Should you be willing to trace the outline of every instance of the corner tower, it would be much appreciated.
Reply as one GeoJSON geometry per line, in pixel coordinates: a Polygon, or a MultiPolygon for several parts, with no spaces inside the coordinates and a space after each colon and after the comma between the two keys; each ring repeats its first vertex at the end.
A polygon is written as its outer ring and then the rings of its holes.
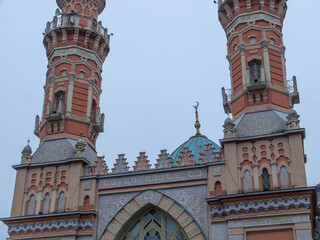
{"type": "Polygon", "coordinates": [[[299,103],[299,96],[295,77],[291,80],[287,80],[285,53],[285,47],[283,43],[282,32],[283,22],[286,14],[287,8],[286,0],[218,0],[218,7],[219,19],[226,34],[228,55],[227,56],[230,65],[231,85],[231,89],[222,89],[224,110],[227,114],[232,113],[234,120],[238,119],[242,115],[247,112],[259,110],[272,109],[285,113],[295,104],[299,103]]]}
{"type": "Polygon", "coordinates": [[[98,21],[98,16],[103,10],[105,6],[105,0],[79,0],[75,1],[67,0],[57,0],[57,3],[61,10],[57,9],[52,22],[48,22],[45,31],[43,41],[48,59],[48,67],[44,89],[45,94],[42,117],[36,116],[35,128],[34,132],[40,139],[40,144],[48,140],[53,140],[65,138],[69,139],[78,140],[82,136],[85,141],[93,148],[95,148],[95,143],[99,133],[103,132],[104,118],[104,114],[100,113],[99,101],[101,92],[101,84],[102,80],[101,76],[103,63],[109,52],[109,41],[110,37],[106,28],[102,27],[101,21],[98,21]]]}

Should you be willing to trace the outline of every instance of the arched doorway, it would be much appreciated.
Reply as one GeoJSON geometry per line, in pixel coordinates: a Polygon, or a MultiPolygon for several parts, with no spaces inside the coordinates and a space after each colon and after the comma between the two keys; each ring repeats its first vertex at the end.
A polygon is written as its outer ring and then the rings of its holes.
{"type": "Polygon", "coordinates": [[[183,229],[177,222],[177,221],[172,218],[163,212],[155,208],[150,208],[137,218],[125,231],[120,238],[120,240],[188,240],[188,239],[183,229]]]}

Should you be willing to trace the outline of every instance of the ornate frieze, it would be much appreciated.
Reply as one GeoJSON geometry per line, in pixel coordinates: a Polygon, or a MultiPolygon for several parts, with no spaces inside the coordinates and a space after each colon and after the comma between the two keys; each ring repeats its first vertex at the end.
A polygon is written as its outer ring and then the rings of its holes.
{"type": "Polygon", "coordinates": [[[207,173],[206,168],[198,168],[196,169],[189,169],[176,171],[160,172],[155,173],[155,172],[146,173],[137,175],[133,175],[109,177],[99,180],[99,189],[109,189],[114,188],[134,186],[138,186],[150,184],[157,184],[175,182],[186,181],[190,180],[205,179],[207,178],[207,173]]]}
{"type": "Polygon", "coordinates": [[[305,208],[310,208],[311,202],[310,197],[301,197],[303,198],[298,198],[284,199],[264,201],[248,202],[232,204],[227,204],[223,206],[216,207],[212,207],[211,210],[211,216],[212,218],[217,217],[221,217],[224,215],[230,215],[231,213],[240,214],[240,211],[245,213],[247,214],[251,211],[249,210],[254,210],[255,212],[259,212],[261,207],[264,211],[268,212],[270,208],[271,208],[277,211],[282,207],[288,210],[290,206],[294,206],[297,210],[298,209],[302,206],[307,207],[305,208]]]}
{"type": "Polygon", "coordinates": [[[9,227],[8,232],[9,235],[11,236],[13,232],[17,235],[24,234],[28,234],[28,232],[35,233],[39,230],[42,234],[44,231],[52,232],[54,230],[58,231],[58,232],[63,229],[67,231],[72,228],[72,229],[76,231],[80,229],[85,230],[88,228],[92,230],[94,230],[94,222],[91,220],[68,220],[64,221],[46,222],[45,223],[41,222],[42,223],[28,224],[14,225],[9,227]]]}
{"type": "Polygon", "coordinates": [[[70,55],[74,54],[91,59],[95,61],[101,70],[102,68],[102,62],[95,52],[79,47],[71,46],[73,47],[67,47],[55,48],[55,49],[51,54],[49,57],[48,61],[51,62],[55,57],[60,56],[70,55]]]}
{"type": "Polygon", "coordinates": [[[264,20],[269,21],[269,22],[279,26],[283,26],[282,25],[280,18],[276,16],[267,13],[265,12],[259,11],[257,12],[249,13],[238,15],[226,28],[226,30],[227,36],[238,24],[243,23],[249,22],[251,21],[264,20]]]}

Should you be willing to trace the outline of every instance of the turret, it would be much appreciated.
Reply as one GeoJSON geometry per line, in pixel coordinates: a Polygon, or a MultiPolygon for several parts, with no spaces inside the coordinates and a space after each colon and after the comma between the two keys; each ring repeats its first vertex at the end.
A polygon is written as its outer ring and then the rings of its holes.
{"type": "Polygon", "coordinates": [[[227,114],[232,113],[234,120],[238,119],[242,115],[247,112],[259,110],[272,109],[287,113],[293,105],[299,103],[299,95],[295,76],[292,80],[287,80],[285,52],[285,47],[283,43],[282,32],[283,23],[286,13],[287,7],[286,0],[218,0],[219,19],[222,26],[225,31],[227,39],[228,60],[230,65],[231,77],[231,89],[222,89],[224,110],[227,114]]]}
{"type": "Polygon", "coordinates": [[[57,9],[52,21],[48,22],[44,34],[44,41],[43,41],[48,59],[48,67],[46,81],[44,88],[45,96],[41,121],[36,117],[35,129],[34,133],[40,137],[40,141],[53,140],[64,138],[78,140],[82,131],[84,141],[88,143],[91,147],[95,148],[95,143],[99,133],[104,131],[104,114],[101,114],[99,105],[100,99],[102,78],[101,77],[103,63],[109,52],[109,44],[110,36],[107,31],[98,20],[98,16],[105,7],[105,0],[99,0],[77,1],[65,0],[57,0],[57,4],[61,9],[57,9]]]}

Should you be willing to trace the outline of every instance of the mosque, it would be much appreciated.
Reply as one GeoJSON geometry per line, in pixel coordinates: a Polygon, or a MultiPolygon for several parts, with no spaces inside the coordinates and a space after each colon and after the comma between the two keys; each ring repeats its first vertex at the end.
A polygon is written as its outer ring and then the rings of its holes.
{"type": "Polygon", "coordinates": [[[102,66],[109,52],[110,33],[97,18],[106,6],[105,0],[56,0],[58,8],[52,22],[47,22],[43,41],[48,59],[43,109],[40,116],[36,116],[34,134],[40,138],[39,148],[33,153],[29,144],[23,149],[20,164],[13,166],[17,173],[10,217],[1,219],[8,227],[8,239],[69,240],[272,240],[307,240],[319,238],[320,226],[316,227],[317,205],[317,187],[308,187],[306,181],[304,144],[305,130],[300,127],[299,115],[292,107],[300,102],[296,78],[287,81],[285,52],[282,29],[287,7],[287,0],[217,0],[219,20],[226,35],[231,84],[231,89],[222,88],[223,110],[232,117],[225,120],[223,127],[224,138],[217,144],[201,133],[198,117],[199,102],[195,107],[195,134],[170,153],[161,149],[156,165],[151,166],[145,152],[141,152],[131,171],[124,154],[119,155],[112,169],[108,169],[104,157],[100,157],[95,150],[97,136],[104,131],[104,115],[101,111],[100,104],[102,66]]]}

